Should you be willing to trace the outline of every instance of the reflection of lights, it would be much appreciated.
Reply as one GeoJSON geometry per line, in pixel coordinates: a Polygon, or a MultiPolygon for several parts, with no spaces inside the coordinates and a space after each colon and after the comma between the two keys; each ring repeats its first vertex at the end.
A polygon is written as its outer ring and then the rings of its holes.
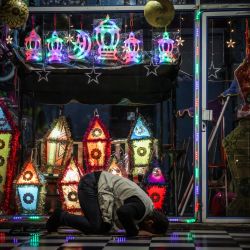
{"type": "Polygon", "coordinates": [[[126,237],[115,237],[114,240],[116,243],[120,244],[126,242],[126,237]]]}
{"type": "Polygon", "coordinates": [[[0,243],[5,243],[6,239],[6,235],[5,232],[0,232],[0,243]]]}
{"type": "Polygon", "coordinates": [[[69,235],[65,237],[65,242],[73,241],[75,238],[75,236],[69,235]]]}
{"type": "Polygon", "coordinates": [[[13,220],[19,221],[22,220],[22,217],[20,216],[16,216],[12,217],[12,221],[13,220]]]}
{"type": "Polygon", "coordinates": [[[40,234],[38,233],[31,233],[30,236],[29,242],[30,246],[35,247],[39,246],[40,240],[40,234]]]}

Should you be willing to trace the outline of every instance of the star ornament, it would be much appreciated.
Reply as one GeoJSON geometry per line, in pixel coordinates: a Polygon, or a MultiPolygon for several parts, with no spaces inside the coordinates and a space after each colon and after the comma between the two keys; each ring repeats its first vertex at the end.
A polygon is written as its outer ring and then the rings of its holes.
{"type": "Polygon", "coordinates": [[[212,77],[216,79],[218,79],[217,73],[222,69],[220,68],[216,68],[214,65],[214,63],[212,59],[209,69],[209,73],[208,78],[210,79],[212,77]]]}
{"type": "Polygon", "coordinates": [[[183,44],[185,40],[182,39],[181,36],[176,39],[177,45],[178,46],[183,46],[183,44]]]}
{"type": "Polygon", "coordinates": [[[46,71],[44,67],[42,71],[36,71],[36,72],[38,76],[38,82],[42,81],[43,80],[47,82],[48,82],[48,76],[50,73],[50,71],[46,71]]]}
{"type": "Polygon", "coordinates": [[[71,43],[74,39],[74,37],[69,34],[69,35],[65,37],[65,41],[68,43],[71,43]]]}
{"type": "Polygon", "coordinates": [[[231,48],[229,47],[234,48],[236,42],[232,40],[232,38],[230,38],[230,40],[225,43],[227,43],[227,47],[229,48],[231,48]]]}
{"type": "Polygon", "coordinates": [[[146,77],[147,77],[152,74],[156,76],[158,76],[157,72],[157,68],[158,69],[160,65],[158,65],[154,64],[152,60],[151,60],[149,65],[147,65],[143,66],[147,69],[147,72],[146,77]]]}
{"type": "Polygon", "coordinates": [[[6,43],[8,44],[12,44],[13,39],[9,34],[6,39],[6,43]]]}
{"type": "Polygon", "coordinates": [[[88,84],[92,83],[90,82],[96,82],[94,83],[99,84],[99,82],[98,77],[103,73],[98,73],[96,72],[94,67],[93,67],[91,72],[89,73],[85,73],[85,75],[89,78],[88,80],[88,84]]]}

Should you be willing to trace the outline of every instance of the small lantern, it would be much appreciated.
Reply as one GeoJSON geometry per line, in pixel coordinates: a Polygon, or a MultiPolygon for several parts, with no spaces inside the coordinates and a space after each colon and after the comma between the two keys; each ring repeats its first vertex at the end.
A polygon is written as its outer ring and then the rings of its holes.
{"type": "Polygon", "coordinates": [[[102,170],[106,169],[110,157],[111,151],[111,147],[110,136],[108,131],[100,119],[98,114],[95,114],[94,118],[92,119],[86,132],[85,133],[83,140],[84,157],[86,166],[87,167],[89,171],[98,170],[102,170]]]}
{"type": "Polygon", "coordinates": [[[76,34],[76,38],[75,41],[72,41],[71,44],[72,49],[68,56],[71,60],[83,60],[88,56],[91,49],[91,44],[92,46],[91,39],[88,33],[87,33],[82,30],[75,30],[76,34]]]}
{"type": "Polygon", "coordinates": [[[43,153],[43,165],[42,169],[43,173],[52,174],[59,174],[65,166],[66,163],[70,157],[72,149],[73,142],[71,138],[71,133],[68,126],[65,116],[62,116],[56,119],[52,125],[52,128],[48,131],[43,140],[43,148],[44,146],[43,153]]]}
{"type": "Polygon", "coordinates": [[[36,32],[34,28],[30,33],[25,39],[25,51],[26,61],[37,62],[43,61],[42,60],[41,38],[40,37],[36,32]]]}
{"type": "Polygon", "coordinates": [[[98,25],[98,26],[94,28],[95,35],[95,39],[97,43],[98,47],[99,60],[114,60],[114,61],[118,60],[117,55],[117,46],[120,40],[120,29],[116,24],[115,22],[110,20],[109,16],[107,15],[106,19],[102,20],[98,25]]]}
{"type": "Polygon", "coordinates": [[[21,172],[18,176],[16,180],[16,196],[19,213],[24,214],[41,214],[44,212],[44,208],[46,193],[45,179],[36,166],[31,160],[25,163],[23,168],[21,172]]]}
{"type": "Polygon", "coordinates": [[[78,214],[82,214],[81,209],[79,202],[78,195],[78,184],[80,180],[83,175],[83,170],[79,167],[78,167],[76,162],[71,158],[65,168],[61,176],[58,181],[58,188],[63,209],[71,213],[78,214]]]}
{"type": "Polygon", "coordinates": [[[132,32],[130,32],[128,39],[124,41],[124,48],[125,54],[124,59],[125,57],[125,63],[128,64],[133,62],[138,63],[140,62],[142,58],[140,54],[141,48],[140,49],[141,43],[141,41],[135,38],[135,34],[132,32]]]}
{"type": "Polygon", "coordinates": [[[19,146],[19,136],[20,134],[16,125],[15,125],[10,113],[4,103],[4,102],[0,101],[0,206],[1,210],[7,213],[10,213],[10,201],[12,193],[12,189],[14,177],[16,173],[17,159],[17,153],[19,146]]]}
{"type": "Polygon", "coordinates": [[[126,177],[126,172],[123,167],[122,167],[120,162],[118,160],[116,156],[112,156],[114,157],[111,157],[110,164],[107,170],[109,172],[115,175],[126,177]]]}
{"type": "Polygon", "coordinates": [[[51,37],[46,39],[47,47],[47,53],[46,57],[47,57],[49,63],[61,63],[63,59],[63,49],[64,43],[63,39],[59,37],[57,31],[54,31],[51,36],[51,37]]]}
{"type": "Polygon", "coordinates": [[[168,32],[164,32],[163,36],[164,37],[158,40],[158,45],[159,55],[160,63],[165,63],[172,62],[174,45],[174,40],[170,39],[169,36],[168,32]]]}
{"type": "Polygon", "coordinates": [[[164,204],[166,193],[166,187],[154,185],[149,185],[146,189],[146,191],[148,195],[151,199],[153,202],[155,208],[161,210],[162,210],[164,204]]]}
{"type": "Polygon", "coordinates": [[[140,115],[139,114],[134,124],[131,129],[128,141],[132,158],[132,166],[135,168],[147,167],[149,164],[151,160],[153,151],[153,140],[152,133],[147,125],[145,119],[140,115]]]}

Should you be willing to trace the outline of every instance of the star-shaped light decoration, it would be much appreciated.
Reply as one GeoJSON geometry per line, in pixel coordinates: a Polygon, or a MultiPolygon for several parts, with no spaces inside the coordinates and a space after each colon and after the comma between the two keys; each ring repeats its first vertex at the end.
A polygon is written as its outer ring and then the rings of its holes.
{"type": "Polygon", "coordinates": [[[98,77],[103,73],[98,73],[95,71],[95,67],[93,65],[92,70],[90,73],[85,73],[85,75],[89,78],[88,80],[88,84],[92,83],[90,82],[96,82],[94,83],[99,84],[99,82],[98,77]]]}
{"type": "Polygon", "coordinates": [[[230,38],[230,40],[225,43],[227,43],[227,47],[229,48],[231,48],[229,47],[234,48],[234,45],[236,42],[232,40],[232,38],[230,38]]]}
{"type": "Polygon", "coordinates": [[[216,68],[214,65],[214,63],[212,59],[209,69],[208,79],[209,78],[210,79],[212,77],[216,79],[218,79],[217,73],[222,69],[220,68],[216,68]]]}
{"type": "Polygon", "coordinates": [[[183,40],[181,36],[176,39],[177,45],[178,46],[183,46],[183,44],[185,40],[183,40]]]}
{"type": "Polygon", "coordinates": [[[42,81],[43,80],[47,82],[48,82],[48,76],[50,73],[50,71],[46,71],[43,65],[43,70],[41,71],[36,71],[37,74],[39,78],[38,77],[38,82],[42,81]]]}
{"type": "Polygon", "coordinates": [[[158,76],[157,72],[157,68],[158,69],[160,65],[158,65],[154,64],[153,60],[151,60],[149,65],[147,65],[143,66],[147,69],[147,73],[146,76],[147,77],[152,74],[156,76],[158,76]]]}
{"type": "Polygon", "coordinates": [[[67,35],[69,36],[65,36],[65,39],[66,43],[71,43],[74,39],[73,35],[72,37],[71,34],[67,35]]]}
{"type": "Polygon", "coordinates": [[[12,44],[13,39],[9,34],[6,39],[6,43],[8,44],[12,44]]]}

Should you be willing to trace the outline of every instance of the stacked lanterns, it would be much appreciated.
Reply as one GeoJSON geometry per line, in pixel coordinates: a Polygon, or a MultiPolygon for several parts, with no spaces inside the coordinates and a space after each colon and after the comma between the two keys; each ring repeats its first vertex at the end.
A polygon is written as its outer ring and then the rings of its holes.
{"type": "Polygon", "coordinates": [[[45,180],[44,176],[40,173],[36,166],[32,161],[27,161],[24,165],[23,169],[19,175],[16,180],[16,194],[17,202],[19,213],[24,214],[42,214],[44,209],[46,191],[45,180]]]}
{"type": "Polygon", "coordinates": [[[30,33],[25,39],[25,51],[26,61],[34,62],[32,61],[38,62],[42,61],[42,52],[41,47],[42,49],[41,43],[41,39],[40,37],[36,32],[34,28],[30,33]]]}
{"type": "Polygon", "coordinates": [[[66,166],[61,176],[58,181],[58,186],[60,197],[60,198],[62,202],[63,209],[69,212],[77,214],[81,214],[81,209],[79,204],[78,195],[78,184],[80,180],[80,179],[83,175],[83,170],[79,167],[77,165],[75,161],[74,161],[72,157],[66,166]]]}
{"type": "Polygon", "coordinates": [[[87,167],[89,171],[96,170],[102,170],[106,169],[110,157],[111,151],[111,147],[110,136],[108,131],[97,114],[96,113],[93,119],[92,119],[86,132],[85,133],[83,140],[83,145],[86,167],[87,167]]]}
{"type": "Polygon", "coordinates": [[[0,204],[1,208],[4,212],[9,213],[10,211],[10,201],[12,193],[12,186],[15,174],[16,174],[17,158],[17,153],[19,146],[19,132],[12,118],[10,113],[4,103],[0,100],[0,204]]]}

